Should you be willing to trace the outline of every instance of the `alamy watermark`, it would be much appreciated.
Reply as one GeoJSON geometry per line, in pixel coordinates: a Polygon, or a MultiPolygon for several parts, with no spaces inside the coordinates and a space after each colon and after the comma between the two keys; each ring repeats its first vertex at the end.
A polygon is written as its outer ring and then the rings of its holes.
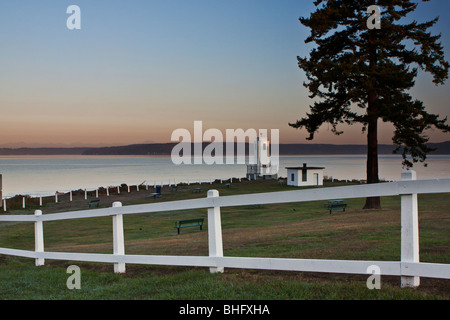
{"type": "Polygon", "coordinates": [[[379,7],[375,5],[372,5],[367,8],[367,13],[372,15],[368,18],[368,19],[366,24],[368,29],[372,30],[373,29],[381,29],[381,12],[379,7]]]}
{"type": "MultiPolygon", "coordinates": [[[[173,131],[171,137],[171,142],[178,142],[172,150],[171,155],[172,162],[177,165],[184,164],[245,164],[259,166],[264,174],[277,174],[279,163],[279,129],[271,129],[269,138],[267,129],[256,130],[252,128],[247,130],[239,129],[225,129],[225,136],[219,129],[211,128],[203,131],[203,121],[194,121],[194,131],[192,136],[188,129],[180,128],[173,131]],[[210,143],[203,149],[204,142],[210,143]],[[245,149],[248,144],[248,157],[245,149]]],[[[66,21],[66,25],[69,30],[81,30],[81,8],[76,5],[70,5],[65,12],[70,15],[66,21]]],[[[381,268],[376,265],[371,265],[366,269],[369,276],[366,283],[367,288],[371,290],[381,288],[381,268]]],[[[68,290],[81,289],[81,270],[77,265],[72,265],[67,268],[69,276],[66,283],[68,290]]],[[[372,5],[367,8],[367,12],[370,16],[366,24],[368,29],[381,29],[381,12],[379,6],[372,5]]]]}
{"type": "Polygon", "coordinates": [[[66,25],[69,30],[80,30],[81,28],[81,10],[79,6],[75,5],[71,5],[67,8],[66,13],[68,14],[72,14],[67,18],[66,25]]]}
{"type": "Polygon", "coordinates": [[[72,275],[67,278],[66,284],[67,288],[71,290],[76,289],[81,289],[81,272],[80,267],[75,265],[72,265],[67,268],[66,274],[67,273],[72,275]]]}
{"type": "Polygon", "coordinates": [[[366,285],[369,290],[377,289],[381,289],[381,270],[379,266],[375,265],[372,265],[367,268],[366,272],[372,275],[367,278],[366,285]]]}
{"type": "MultiPolygon", "coordinates": [[[[369,290],[375,289],[380,290],[381,288],[381,268],[376,265],[371,265],[367,268],[366,273],[371,275],[367,278],[366,285],[369,290]]],[[[76,289],[78,290],[81,289],[81,270],[79,266],[75,265],[70,265],[67,269],[66,273],[71,274],[68,278],[66,282],[67,288],[71,290],[76,289]]]]}
{"type": "Polygon", "coordinates": [[[211,128],[203,131],[203,121],[194,121],[194,130],[192,136],[189,130],[182,128],[177,129],[172,132],[171,139],[172,142],[179,142],[173,148],[171,154],[172,162],[177,165],[184,164],[190,165],[193,164],[241,164],[256,165],[266,170],[265,174],[276,174],[278,171],[279,157],[279,129],[270,129],[270,140],[268,134],[268,129],[261,129],[257,130],[252,128],[245,130],[241,129],[226,129],[224,134],[219,129],[211,128]],[[247,150],[246,146],[248,146],[248,158],[247,155],[247,150]]]}
{"type": "MultiPolygon", "coordinates": [[[[66,13],[71,15],[67,18],[66,25],[69,30],[81,30],[81,8],[77,5],[71,5],[67,7],[66,13]]],[[[381,13],[380,8],[376,5],[372,5],[367,8],[367,13],[372,15],[368,19],[366,23],[368,29],[381,29],[381,13]]]]}

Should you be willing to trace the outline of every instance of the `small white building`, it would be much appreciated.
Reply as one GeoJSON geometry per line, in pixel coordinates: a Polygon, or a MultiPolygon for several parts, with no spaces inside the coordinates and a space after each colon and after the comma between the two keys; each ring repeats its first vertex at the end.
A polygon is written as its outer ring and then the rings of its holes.
{"type": "Polygon", "coordinates": [[[323,186],[323,173],[324,167],[308,167],[305,162],[302,167],[286,167],[287,171],[287,185],[300,187],[303,186],[323,186]]]}

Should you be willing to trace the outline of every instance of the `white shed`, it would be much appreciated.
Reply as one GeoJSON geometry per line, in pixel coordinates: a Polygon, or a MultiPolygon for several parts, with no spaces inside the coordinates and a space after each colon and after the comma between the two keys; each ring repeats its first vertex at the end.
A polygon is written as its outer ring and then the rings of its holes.
{"type": "Polygon", "coordinates": [[[305,162],[302,167],[286,167],[287,171],[287,185],[294,186],[323,186],[323,173],[324,167],[308,167],[305,162]]]}

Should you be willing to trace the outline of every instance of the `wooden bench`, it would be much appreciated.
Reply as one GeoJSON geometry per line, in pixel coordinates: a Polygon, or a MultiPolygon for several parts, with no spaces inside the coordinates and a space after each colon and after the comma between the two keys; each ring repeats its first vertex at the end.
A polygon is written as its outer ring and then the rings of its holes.
{"type": "Polygon", "coordinates": [[[342,209],[344,213],[347,205],[344,201],[345,200],[329,200],[331,201],[327,201],[327,202],[325,205],[330,212],[331,215],[332,211],[332,210],[337,209],[342,209]]]}
{"type": "Polygon", "coordinates": [[[88,203],[89,208],[92,207],[98,207],[99,205],[99,201],[101,200],[97,199],[93,199],[95,200],[90,200],[89,205],[88,203]]]}
{"type": "Polygon", "coordinates": [[[204,220],[204,218],[195,218],[197,219],[193,219],[179,220],[175,222],[175,228],[177,228],[177,233],[180,234],[180,229],[186,227],[190,227],[199,226],[201,231],[204,220]]]}

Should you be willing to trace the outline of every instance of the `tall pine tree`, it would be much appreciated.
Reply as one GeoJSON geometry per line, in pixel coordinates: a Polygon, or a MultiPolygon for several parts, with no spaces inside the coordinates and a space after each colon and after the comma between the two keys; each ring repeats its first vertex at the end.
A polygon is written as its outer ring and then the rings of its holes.
{"type": "MultiPolygon", "coordinates": [[[[322,124],[329,123],[332,128],[332,132],[338,135],[342,133],[338,128],[338,124],[347,124],[360,123],[367,134],[367,183],[379,183],[377,136],[379,119],[392,123],[395,129],[392,141],[398,148],[394,151],[402,153],[404,167],[411,168],[415,162],[424,162],[428,153],[433,150],[426,146],[428,139],[425,129],[436,128],[448,133],[450,128],[446,123],[447,119],[439,119],[439,115],[431,114],[426,111],[422,102],[411,97],[409,91],[414,85],[419,69],[431,74],[436,85],[443,84],[448,77],[449,64],[444,58],[443,48],[439,40],[441,35],[433,35],[427,30],[438,22],[438,18],[427,22],[420,23],[416,21],[405,23],[405,16],[417,9],[417,3],[407,0],[315,0],[316,10],[307,18],[299,18],[300,22],[311,30],[310,36],[304,42],[317,44],[308,58],[298,57],[298,65],[306,74],[308,81],[303,84],[311,93],[310,98],[318,100],[314,102],[306,116],[289,125],[297,129],[305,128],[310,134],[307,139],[312,140],[314,135],[322,124]],[[370,5],[377,5],[381,13],[381,24],[379,29],[369,28],[367,22],[372,13],[367,13],[370,5]]],[[[380,197],[371,197],[366,199],[365,208],[380,208],[380,197]]]]}

